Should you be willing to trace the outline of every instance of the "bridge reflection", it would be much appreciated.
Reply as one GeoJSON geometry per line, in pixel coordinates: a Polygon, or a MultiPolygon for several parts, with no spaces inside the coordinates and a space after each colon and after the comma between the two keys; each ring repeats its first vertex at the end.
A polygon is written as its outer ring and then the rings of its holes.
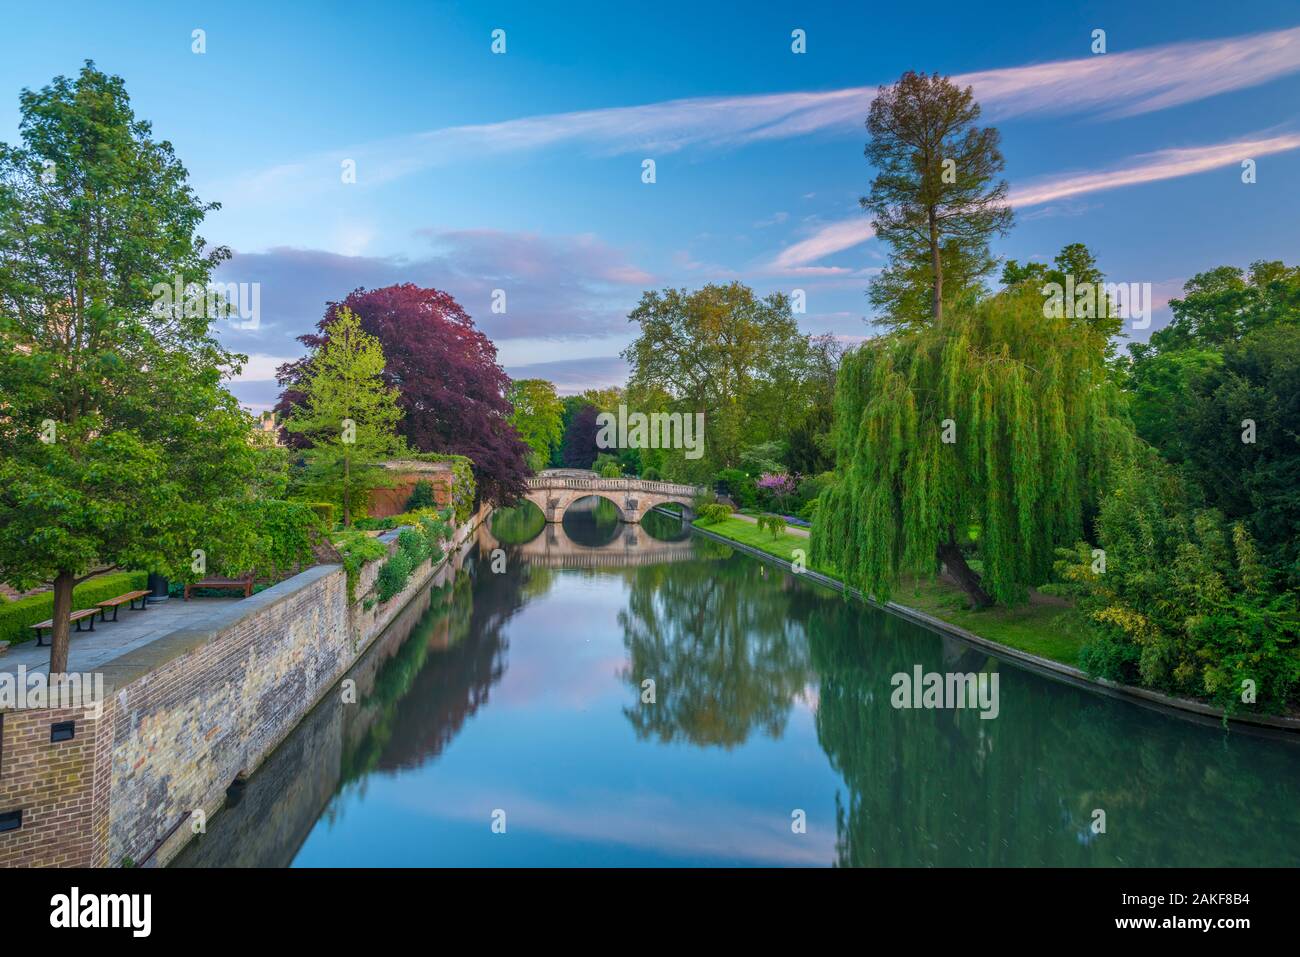
{"type": "Polygon", "coordinates": [[[680,518],[659,512],[648,514],[641,525],[617,522],[611,531],[613,536],[602,544],[594,545],[575,540],[565,523],[546,523],[536,536],[521,544],[505,544],[493,534],[490,521],[480,525],[477,532],[480,549],[489,552],[499,547],[533,564],[554,568],[630,567],[698,557],[687,524],[680,518]],[[646,527],[652,527],[660,537],[650,535],[646,527]]]}

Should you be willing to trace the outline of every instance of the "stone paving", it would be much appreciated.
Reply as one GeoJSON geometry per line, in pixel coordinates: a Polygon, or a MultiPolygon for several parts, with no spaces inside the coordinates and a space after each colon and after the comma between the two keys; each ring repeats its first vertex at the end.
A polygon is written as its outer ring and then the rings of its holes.
{"type": "MultiPolygon", "coordinates": [[[[165,602],[147,605],[146,610],[129,610],[125,605],[118,609],[118,621],[113,622],[111,610],[107,623],[96,619],[94,631],[77,632],[74,623],[71,630],[68,671],[73,672],[93,672],[112,659],[156,640],[180,628],[200,625],[233,602],[242,601],[242,596],[194,598],[187,602],[179,598],[171,598],[165,602]]],[[[48,644],[39,646],[34,639],[11,646],[0,655],[0,673],[15,673],[18,665],[25,665],[29,672],[48,672],[50,648],[48,644]]]]}

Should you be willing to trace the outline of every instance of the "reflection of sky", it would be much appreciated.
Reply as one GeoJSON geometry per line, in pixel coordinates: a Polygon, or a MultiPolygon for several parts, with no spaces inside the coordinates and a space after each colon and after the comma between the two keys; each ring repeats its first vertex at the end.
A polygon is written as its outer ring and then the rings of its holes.
{"type": "Polygon", "coordinates": [[[507,668],[488,705],[473,716],[437,761],[396,775],[370,776],[364,787],[341,794],[310,835],[296,861],[297,865],[578,864],[714,864],[825,865],[833,862],[835,834],[834,794],[841,786],[818,744],[812,710],[795,703],[782,738],[774,741],[756,731],[744,745],[728,750],[638,740],[623,710],[639,706],[639,687],[619,677],[628,662],[617,615],[626,606],[628,589],[620,575],[556,574],[551,591],[523,608],[506,626],[507,668]],[[507,834],[492,834],[491,814],[497,807],[507,812],[507,834]],[[791,833],[791,812],[797,808],[807,812],[807,834],[791,833]]]}

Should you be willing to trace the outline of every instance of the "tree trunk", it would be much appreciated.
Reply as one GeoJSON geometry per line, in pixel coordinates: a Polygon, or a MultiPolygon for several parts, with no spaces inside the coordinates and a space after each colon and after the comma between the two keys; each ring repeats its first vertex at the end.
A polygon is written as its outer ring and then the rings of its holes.
{"type": "Polygon", "coordinates": [[[929,210],[929,229],[933,276],[932,309],[932,319],[936,324],[940,320],[942,307],[942,292],[943,278],[935,208],[931,206],[929,210]]]}
{"type": "Polygon", "coordinates": [[[969,567],[960,548],[952,541],[946,544],[940,544],[937,549],[937,556],[949,573],[970,599],[974,608],[986,608],[994,603],[992,597],[982,588],[980,576],[969,567]]]}
{"type": "Polygon", "coordinates": [[[344,460],[343,500],[342,507],[344,528],[350,528],[350,454],[345,450],[344,460]]]}
{"type": "Polygon", "coordinates": [[[70,616],[72,611],[73,593],[75,578],[74,573],[65,571],[59,573],[54,580],[54,600],[49,672],[51,676],[66,673],[67,669],[70,634],[70,616]]]}

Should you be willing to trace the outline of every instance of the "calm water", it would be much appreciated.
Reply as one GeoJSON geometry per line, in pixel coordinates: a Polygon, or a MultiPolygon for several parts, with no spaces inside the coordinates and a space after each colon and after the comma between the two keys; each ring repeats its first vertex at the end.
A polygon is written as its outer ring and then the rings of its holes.
{"type": "Polygon", "coordinates": [[[564,526],[543,528],[539,513],[500,515],[474,548],[387,632],[354,671],[359,704],[328,696],[179,860],[181,865],[1131,865],[1293,865],[1300,862],[1300,746],[1205,727],[1050,681],[695,537],[662,515],[623,527],[609,503],[567,515],[564,526]],[[985,721],[973,710],[894,710],[890,677],[920,664],[926,671],[999,673],[1000,715],[985,721]],[[642,680],[655,681],[655,703],[642,703],[642,680]],[[1096,809],[1105,811],[1105,834],[1092,832],[1096,809]],[[493,572],[494,547],[501,547],[505,569],[493,572]],[[791,831],[800,810],[807,832],[791,831]]]}

